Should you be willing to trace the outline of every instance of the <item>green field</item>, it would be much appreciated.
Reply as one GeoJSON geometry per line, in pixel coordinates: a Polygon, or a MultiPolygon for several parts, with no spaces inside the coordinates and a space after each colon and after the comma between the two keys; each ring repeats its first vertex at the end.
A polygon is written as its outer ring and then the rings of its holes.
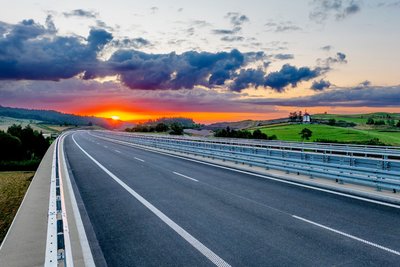
{"type": "Polygon", "coordinates": [[[1,243],[7,232],[19,207],[34,174],[34,172],[18,172],[0,172],[0,243],[1,243]]]}
{"type": "Polygon", "coordinates": [[[375,120],[383,120],[385,121],[389,119],[400,120],[400,114],[396,113],[392,113],[376,112],[378,113],[362,114],[353,114],[349,115],[333,114],[318,114],[312,115],[313,120],[314,119],[320,119],[324,120],[335,119],[336,121],[340,121],[340,120],[349,122],[353,122],[359,125],[365,125],[369,117],[375,120]]]}
{"type": "Polygon", "coordinates": [[[278,140],[293,141],[302,141],[299,133],[303,128],[307,128],[311,130],[313,134],[309,141],[314,141],[317,139],[324,139],[335,140],[344,142],[365,141],[369,140],[373,138],[377,138],[381,141],[387,144],[400,146],[400,131],[391,131],[383,129],[367,129],[363,130],[359,129],[338,127],[320,124],[288,124],[284,125],[277,125],[258,128],[264,133],[270,136],[275,134],[278,138],[278,140]]]}

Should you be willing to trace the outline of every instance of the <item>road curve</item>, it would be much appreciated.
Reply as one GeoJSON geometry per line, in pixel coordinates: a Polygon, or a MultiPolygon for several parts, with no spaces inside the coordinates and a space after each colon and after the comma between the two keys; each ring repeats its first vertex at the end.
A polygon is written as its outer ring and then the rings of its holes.
{"type": "Polygon", "coordinates": [[[289,266],[329,266],[333,265],[352,266],[396,266],[400,259],[400,209],[265,179],[250,175],[148,151],[101,139],[82,131],[68,134],[64,143],[64,149],[81,211],[88,219],[83,221],[87,231],[96,263],[111,266],[289,266]]]}

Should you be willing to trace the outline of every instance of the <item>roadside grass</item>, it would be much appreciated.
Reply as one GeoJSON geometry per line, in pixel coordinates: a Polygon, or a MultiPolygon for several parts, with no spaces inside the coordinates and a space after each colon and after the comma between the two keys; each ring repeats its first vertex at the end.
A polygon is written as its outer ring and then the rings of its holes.
{"type": "Polygon", "coordinates": [[[363,141],[367,141],[374,138],[377,138],[384,143],[392,145],[400,146],[400,131],[387,131],[379,129],[369,129],[363,130],[352,128],[348,128],[332,126],[320,124],[289,124],[285,125],[275,125],[259,128],[262,132],[270,136],[275,134],[278,138],[278,140],[291,141],[302,141],[299,132],[304,128],[309,128],[312,132],[312,136],[309,141],[314,141],[317,139],[326,139],[346,142],[363,141]]]}
{"type": "Polygon", "coordinates": [[[26,192],[35,172],[31,171],[17,171],[13,172],[0,172],[0,245],[3,240],[9,228],[26,192]]]}

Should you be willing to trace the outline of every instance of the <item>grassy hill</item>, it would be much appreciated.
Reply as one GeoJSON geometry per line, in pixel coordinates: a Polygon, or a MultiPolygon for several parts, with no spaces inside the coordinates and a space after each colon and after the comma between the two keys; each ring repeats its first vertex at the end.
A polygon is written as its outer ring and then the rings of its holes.
{"type": "Polygon", "coordinates": [[[348,128],[319,124],[311,124],[307,125],[301,124],[288,124],[284,125],[278,125],[259,128],[261,131],[269,136],[275,134],[278,138],[278,140],[293,141],[302,141],[300,137],[299,132],[304,128],[310,129],[313,133],[311,139],[308,141],[316,141],[316,139],[323,139],[336,140],[340,142],[346,142],[367,141],[376,138],[387,144],[400,146],[400,131],[391,131],[383,129],[368,129],[364,130],[353,128],[348,128]]]}
{"type": "Polygon", "coordinates": [[[400,114],[396,113],[386,113],[380,112],[378,113],[349,115],[333,114],[318,114],[312,115],[312,120],[319,122],[329,121],[331,119],[335,119],[337,123],[339,121],[351,122],[357,124],[353,127],[341,127],[324,124],[295,124],[288,123],[249,128],[249,130],[259,129],[269,136],[274,135],[278,136],[278,140],[293,141],[302,141],[299,132],[304,128],[310,129],[313,133],[310,141],[312,142],[318,139],[323,139],[347,143],[353,143],[367,141],[377,137],[383,143],[390,145],[400,146],[400,127],[394,127],[387,124],[387,120],[393,120],[396,124],[400,119],[400,114]],[[368,118],[385,121],[386,125],[366,125],[368,118]]]}
{"type": "Polygon", "coordinates": [[[376,112],[378,113],[360,114],[343,115],[339,114],[318,114],[312,115],[312,118],[315,119],[325,120],[334,119],[337,121],[341,120],[349,122],[353,122],[359,125],[363,125],[366,124],[368,118],[371,118],[375,120],[390,120],[388,119],[400,120],[400,113],[392,113],[376,112]]]}

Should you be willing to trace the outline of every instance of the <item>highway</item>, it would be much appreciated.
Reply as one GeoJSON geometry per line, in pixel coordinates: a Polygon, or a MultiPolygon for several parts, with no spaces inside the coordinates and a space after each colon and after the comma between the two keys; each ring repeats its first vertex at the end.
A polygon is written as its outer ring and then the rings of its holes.
{"type": "Polygon", "coordinates": [[[95,262],[97,266],[289,266],[398,266],[400,258],[400,209],[394,205],[385,205],[277,181],[232,170],[134,147],[102,139],[80,130],[67,135],[64,142],[64,148],[78,204],[95,262]]]}

